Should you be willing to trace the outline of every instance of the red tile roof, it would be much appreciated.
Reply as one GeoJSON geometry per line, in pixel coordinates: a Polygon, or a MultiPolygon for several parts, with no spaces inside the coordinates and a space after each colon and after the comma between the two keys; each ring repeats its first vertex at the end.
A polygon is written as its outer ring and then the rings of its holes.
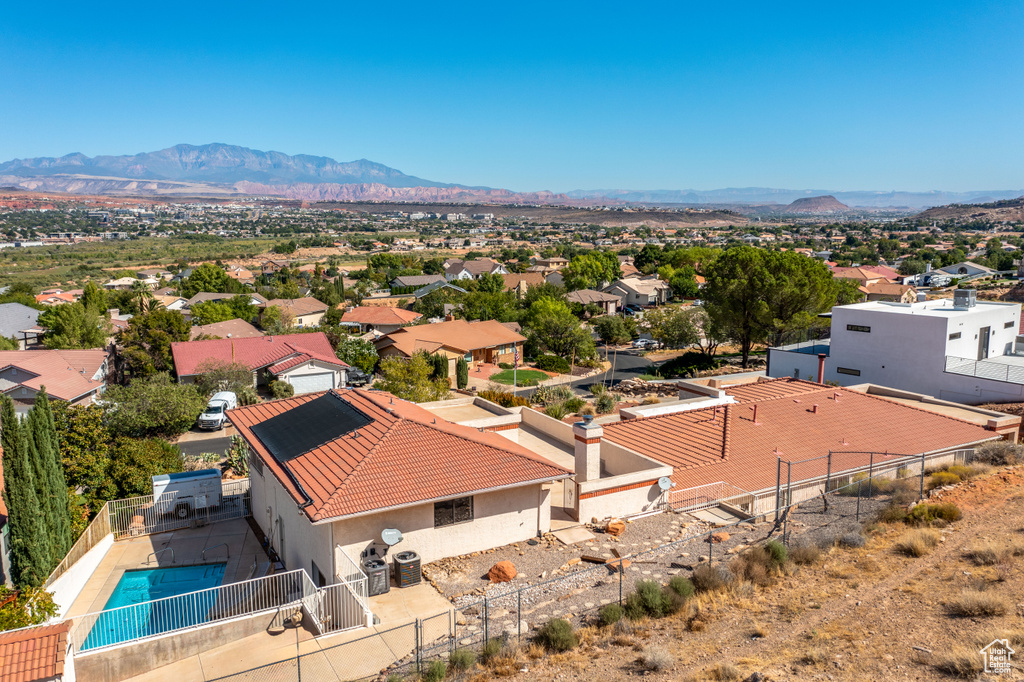
{"type": "MultiPolygon", "coordinates": [[[[709,408],[619,422],[604,426],[605,438],[675,467],[672,479],[682,489],[723,481],[752,492],[774,487],[777,457],[794,462],[827,456],[833,450],[832,472],[868,466],[871,452],[911,455],[957,448],[997,437],[994,433],[974,424],[863,393],[792,379],[780,379],[731,387],[725,390],[739,402],[719,408],[709,408]],[[753,423],[753,406],[757,405],[757,424],[753,423]]],[[[824,459],[793,467],[793,481],[825,475],[827,463],[824,459]]],[[[876,454],[875,463],[886,458],[876,454]]]]}
{"type": "Polygon", "coordinates": [[[33,682],[50,679],[63,675],[67,643],[67,637],[71,622],[65,621],[57,624],[0,633],[0,680],[7,682],[33,682]]]}
{"type": "Polygon", "coordinates": [[[349,366],[337,358],[333,348],[323,332],[234,339],[215,339],[172,343],[172,353],[178,377],[195,375],[200,364],[212,358],[226,363],[238,362],[254,370],[273,365],[297,356],[307,356],[304,360],[312,358],[344,367],[349,366]]]}
{"type": "Polygon", "coordinates": [[[48,396],[70,401],[97,390],[105,384],[105,377],[92,380],[108,357],[108,351],[101,349],[82,350],[22,350],[0,351],[0,369],[11,367],[17,368],[21,375],[8,377],[8,381],[14,384],[0,390],[7,392],[23,385],[38,392],[45,385],[48,396]]]}
{"type": "Polygon", "coordinates": [[[447,347],[462,353],[475,350],[505,345],[519,344],[525,342],[525,337],[505,327],[499,322],[492,320],[476,321],[455,320],[433,324],[428,324],[402,328],[388,334],[378,342],[378,350],[387,347],[394,347],[408,357],[419,350],[424,349],[432,351],[442,347],[447,347]]]}
{"type": "Polygon", "coordinates": [[[421,318],[422,314],[404,309],[380,306],[364,306],[355,308],[344,313],[342,317],[342,322],[349,322],[358,324],[381,325],[407,325],[421,318]]]}
{"type": "Polygon", "coordinates": [[[349,389],[314,394],[238,408],[230,412],[231,419],[244,439],[298,503],[310,502],[302,509],[313,522],[481,492],[486,490],[560,479],[573,473],[495,433],[485,432],[443,420],[419,406],[382,392],[349,389]],[[324,395],[346,402],[371,419],[370,423],[281,464],[252,432],[252,427],[324,395]]]}

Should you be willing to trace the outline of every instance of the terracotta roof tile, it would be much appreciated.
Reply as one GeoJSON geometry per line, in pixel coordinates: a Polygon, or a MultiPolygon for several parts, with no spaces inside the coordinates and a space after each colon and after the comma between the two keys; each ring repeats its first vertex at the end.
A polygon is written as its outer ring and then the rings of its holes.
{"type": "Polygon", "coordinates": [[[64,400],[73,400],[98,389],[104,385],[105,379],[92,380],[108,357],[108,351],[101,349],[89,349],[87,350],[22,350],[0,351],[0,368],[15,367],[26,375],[13,378],[18,384],[35,390],[45,386],[48,395],[64,400]]]}
{"type": "Polygon", "coordinates": [[[298,503],[311,502],[303,508],[310,520],[317,521],[454,496],[465,495],[495,488],[563,478],[572,473],[501,436],[448,422],[416,405],[382,392],[348,389],[258,404],[231,410],[231,418],[239,433],[298,503]],[[286,465],[278,461],[252,432],[252,427],[324,395],[345,401],[373,420],[367,425],[289,460],[286,465]]]}
{"type": "Polygon", "coordinates": [[[67,643],[67,636],[72,621],[64,621],[57,624],[0,633],[0,680],[7,682],[33,682],[52,679],[63,674],[67,643]]]}
{"type": "MultiPolygon", "coordinates": [[[[998,437],[992,432],[971,423],[858,392],[791,379],[781,379],[732,387],[726,391],[738,400],[737,404],[625,421],[604,426],[605,438],[674,467],[673,480],[682,489],[722,481],[752,492],[774,487],[777,456],[792,462],[827,456],[833,450],[833,473],[868,465],[873,452],[905,456],[956,448],[998,437]],[[753,419],[755,404],[757,408],[757,424],[753,419]]],[[[803,465],[794,465],[794,481],[825,475],[827,462],[823,459],[803,465]]],[[[875,455],[876,464],[887,457],[875,455]]]]}
{"type": "Polygon", "coordinates": [[[304,298],[286,299],[276,299],[268,301],[265,305],[267,307],[278,307],[293,316],[326,312],[329,306],[315,298],[309,297],[304,298]]]}
{"type": "Polygon", "coordinates": [[[172,343],[172,353],[178,377],[196,374],[199,366],[204,360],[213,359],[229,363],[234,362],[243,364],[253,370],[274,365],[293,357],[303,355],[344,367],[349,366],[338,359],[324,332],[233,339],[215,339],[172,343]]]}
{"type": "Polygon", "coordinates": [[[407,325],[421,318],[422,314],[399,308],[376,306],[364,306],[355,308],[344,313],[342,317],[342,322],[350,322],[359,324],[382,325],[407,325]]]}
{"type": "Polygon", "coordinates": [[[402,328],[386,335],[379,343],[379,348],[385,345],[393,346],[408,356],[422,348],[438,348],[442,346],[463,352],[497,346],[523,343],[525,339],[522,335],[511,330],[494,320],[470,322],[463,319],[433,324],[428,324],[402,328]]]}

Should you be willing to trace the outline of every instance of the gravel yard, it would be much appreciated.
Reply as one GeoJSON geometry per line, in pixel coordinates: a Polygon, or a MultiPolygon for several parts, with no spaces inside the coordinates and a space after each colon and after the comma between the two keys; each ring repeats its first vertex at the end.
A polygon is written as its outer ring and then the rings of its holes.
{"type": "MultiPolygon", "coordinates": [[[[471,645],[496,636],[525,636],[551,618],[586,619],[605,604],[616,602],[630,593],[638,580],[652,579],[665,584],[675,574],[687,574],[706,560],[710,551],[715,562],[742,551],[745,547],[765,541],[773,533],[774,517],[758,524],[744,523],[718,529],[685,513],[665,512],[627,522],[625,531],[617,538],[588,525],[595,539],[573,545],[564,545],[552,535],[487,551],[438,561],[424,566],[424,575],[456,607],[457,639],[460,645],[471,645]],[[515,579],[504,583],[491,583],[486,576],[490,568],[500,561],[510,561],[518,571],[515,579]],[[583,556],[614,560],[616,552],[630,562],[624,570],[583,560],[583,556]],[[714,542],[708,543],[708,532],[714,533],[714,542]]],[[[811,543],[827,545],[846,533],[859,532],[861,525],[889,503],[888,495],[860,499],[861,521],[856,520],[857,498],[830,495],[827,511],[819,498],[792,509],[787,526],[789,544],[811,543]]]]}

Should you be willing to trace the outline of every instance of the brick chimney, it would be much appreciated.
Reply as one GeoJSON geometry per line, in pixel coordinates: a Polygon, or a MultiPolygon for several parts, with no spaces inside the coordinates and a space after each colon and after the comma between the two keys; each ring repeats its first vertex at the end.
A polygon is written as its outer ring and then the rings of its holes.
{"type": "Polygon", "coordinates": [[[603,433],[603,428],[593,422],[593,415],[584,415],[583,421],[573,424],[576,482],[582,482],[600,479],[600,450],[603,433]]]}

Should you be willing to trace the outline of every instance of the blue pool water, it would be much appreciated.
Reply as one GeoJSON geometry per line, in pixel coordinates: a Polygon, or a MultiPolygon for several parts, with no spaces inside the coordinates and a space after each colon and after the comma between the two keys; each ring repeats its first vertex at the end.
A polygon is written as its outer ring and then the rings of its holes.
{"type": "Polygon", "coordinates": [[[189,594],[221,585],[225,570],[225,563],[207,565],[126,571],[119,581],[81,649],[86,650],[205,623],[207,611],[214,605],[215,595],[213,591],[197,595],[189,594]]]}

